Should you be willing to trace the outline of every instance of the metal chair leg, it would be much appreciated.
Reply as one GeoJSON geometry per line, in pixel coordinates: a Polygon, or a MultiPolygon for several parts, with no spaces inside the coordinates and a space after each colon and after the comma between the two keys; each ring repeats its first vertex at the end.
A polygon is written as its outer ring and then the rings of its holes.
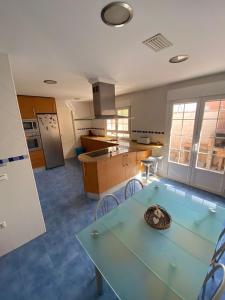
{"type": "Polygon", "coordinates": [[[102,295],[103,291],[103,281],[102,276],[98,269],[95,267],[96,279],[97,294],[100,296],[102,295]]]}

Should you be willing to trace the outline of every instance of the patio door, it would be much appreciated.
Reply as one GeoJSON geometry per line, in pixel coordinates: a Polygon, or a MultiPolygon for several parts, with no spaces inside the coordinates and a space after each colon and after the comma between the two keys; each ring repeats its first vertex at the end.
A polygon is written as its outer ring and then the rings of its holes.
{"type": "Polygon", "coordinates": [[[170,123],[169,144],[167,170],[167,177],[219,194],[224,194],[225,180],[224,169],[225,171],[225,99],[220,99],[210,100],[201,99],[194,101],[171,102],[169,111],[170,115],[170,123]]]}
{"type": "Polygon", "coordinates": [[[195,186],[218,194],[224,194],[224,187],[225,177],[224,173],[225,169],[225,99],[206,100],[202,99],[200,104],[199,119],[201,120],[196,135],[197,139],[195,144],[194,163],[191,175],[190,183],[195,186]]]}
{"type": "Polygon", "coordinates": [[[170,127],[168,156],[167,173],[167,177],[189,184],[190,183],[192,163],[193,157],[194,133],[196,129],[197,124],[196,123],[197,101],[186,101],[184,102],[180,102],[170,103],[170,107],[169,111],[170,117],[170,127]]]}

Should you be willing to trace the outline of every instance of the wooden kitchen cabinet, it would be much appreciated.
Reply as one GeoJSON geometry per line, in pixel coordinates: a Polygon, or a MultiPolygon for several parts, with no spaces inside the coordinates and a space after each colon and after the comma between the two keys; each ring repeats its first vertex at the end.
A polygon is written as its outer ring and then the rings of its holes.
{"type": "Polygon", "coordinates": [[[123,154],[119,154],[121,155],[113,156],[107,159],[107,163],[106,167],[107,173],[107,181],[108,179],[107,185],[108,189],[120,183],[125,180],[125,161],[124,156],[123,154]]]}
{"type": "Polygon", "coordinates": [[[82,164],[83,174],[84,187],[85,191],[89,191],[91,193],[98,193],[99,189],[98,184],[97,164],[97,163],[93,162],[95,163],[84,163],[82,164]]]}
{"type": "Polygon", "coordinates": [[[109,157],[105,159],[97,160],[96,162],[88,163],[83,163],[83,169],[84,189],[86,192],[96,194],[98,195],[127,180],[136,175],[137,173],[136,152],[131,152],[127,153],[121,154],[115,156],[109,157]]]}
{"type": "Polygon", "coordinates": [[[56,108],[55,99],[50,97],[44,97],[28,96],[24,96],[18,95],[18,101],[22,119],[35,119],[37,113],[56,113],[56,108]]]}
{"type": "Polygon", "coordinates": [[[30,151],[30,156],[32,167],[35,168],[45,167],[45,162],[43,150],[38,150],[34,151],[30,151]]]}
{"type": "Polygon", "coordinates": [[[55,100],[54,98],[44,97],[33,97],[34,99],[34,105],[35,113],[56,113],[56,109],[55,100]]]}
{"type": "Polygon", "coordinates": [[[32,97],[22,96],[18,96],[18,102],[22,119],[35,119],[36,117],[34,106],[34,101],[32,101],[32,97]]]}
{"type": "Polygon", "coordinates": [[[128,179],[136,175],[137,173],[137,165],[136,160],[137,160],[136,156],[137,158],[137,153],[135,152],[130,152],[126,154],[125,155],[125,179],[128,179]]]}

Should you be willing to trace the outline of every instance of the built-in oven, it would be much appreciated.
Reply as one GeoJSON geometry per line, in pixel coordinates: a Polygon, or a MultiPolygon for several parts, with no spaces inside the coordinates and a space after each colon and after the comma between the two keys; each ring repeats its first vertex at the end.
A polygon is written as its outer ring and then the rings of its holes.
{"type": "Polygon", "coordinates": [[[42,146],[41,139],[40,135],[35,134],[35,133],[31,134],[27,134],[26,136],[27,144],[29,151],[33,151],[42,149],[42,146]]]}
{"type": "Polygon", "coordinates": [[[25,131],[26,132],[30,132],[38,130],[38,124],[36,119],[23,119],[23,127],[25,131]]]}

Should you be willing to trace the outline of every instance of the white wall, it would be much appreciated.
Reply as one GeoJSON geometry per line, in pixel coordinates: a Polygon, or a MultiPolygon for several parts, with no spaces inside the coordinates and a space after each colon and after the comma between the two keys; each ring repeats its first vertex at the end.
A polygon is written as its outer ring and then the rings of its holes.
{"type": "MultiPolygon", "coordinates": [[[[6,221],[7,227],[0,231],[0,256],[12,250],[38,236],[45,232],[45,226],[37,191],[29,157],[27,159],[10,162],[3,166],[0,165],[0,175],[4,174],[8,174],[8,180],[4,181],[0,181],[0,222],[6,221]]],[[[5,159],[10,157],[14,157],[22,155],[28,155],[28,151],[25,138],[18,106],[16,94],[9,63],[8,56],[4,54],[0,54],[0,159],[5,159]]]]}
{"type": "Polygon", "coordinates": [[[60,130],[64,157],[66,159],[73,157],[74,157],[74,152],[75,142],[74,133],[73,122],[72,113],[71,111],[66,104],[64,100],[58,99],[56,99],[57,112],[58,116],[60,130]]]}
{"type": "Polygon", "coordinates": [[[165,121],[166,113],[166,102],[167,87],[156,88],[142,91],[134,93],[122,95],[123,96],[116,97],[116,106],[121,107],[131,105],[131,116],[135,118],[131,120],[131,131],[149,131],[146,133],[142,133],[132,132],[132,138],[136,139],[140,136],[150,136],[154,142],[158,141],[163,142],[164,140],[164,135],[166,123],[165,121]]]}

